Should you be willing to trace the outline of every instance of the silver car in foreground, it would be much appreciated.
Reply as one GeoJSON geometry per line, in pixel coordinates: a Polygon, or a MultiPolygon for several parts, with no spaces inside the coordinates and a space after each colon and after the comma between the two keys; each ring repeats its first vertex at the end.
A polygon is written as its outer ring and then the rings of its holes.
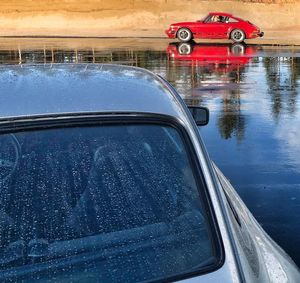
{"type": "Polygon", "coordinates": [[[173,88],[162,78],[142,69],[115,65],[58,65],[33,66],[0,66],[0,282],[153,282],[185,280],[192,282],[300,282],[299,270],[287,255],[262,229],[245,206],[228,181],[208,156],[196,124],[205,125],[208,121],[207,109],[199,107],[189,109],[173,88]]]}

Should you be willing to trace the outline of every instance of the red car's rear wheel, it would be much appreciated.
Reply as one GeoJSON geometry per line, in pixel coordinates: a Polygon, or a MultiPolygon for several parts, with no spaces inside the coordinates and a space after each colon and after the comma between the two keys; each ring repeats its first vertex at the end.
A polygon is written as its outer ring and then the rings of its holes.
{"type": "Polygon", "coordinates": [[[187,28],[180,28],[177,33],[177,38],[182,42],[187,42],[191,40],[192,39],[192,35],[191,31],[187,28]]]}
{"type": "Polygon", "coordinates": [[[230,36],[231,40],[233,40],[235,42],[243,42],[245,39],[245,34],[243,30],[238,29],[235,29],[231,32],[230,36]]]}

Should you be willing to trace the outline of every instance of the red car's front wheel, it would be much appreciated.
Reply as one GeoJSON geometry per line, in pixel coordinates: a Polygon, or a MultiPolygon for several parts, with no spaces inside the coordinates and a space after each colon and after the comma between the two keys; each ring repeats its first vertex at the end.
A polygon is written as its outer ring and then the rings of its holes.
{"type": "Polygon", "coordinates": [[[191,31],[187,28],[180,28],[177,33],[177,38],[182,42],[187,42],[191,40],[192,39],[192,35],[191,31]]]}
{"type": "Polygon", "coordinates": [[[239,43],[244,41],[245,39],[245,34],[243,30],[238,29],[234,29],[230,34],[231,41],[232,39],[234,42],[238,42],[239,43]]]}

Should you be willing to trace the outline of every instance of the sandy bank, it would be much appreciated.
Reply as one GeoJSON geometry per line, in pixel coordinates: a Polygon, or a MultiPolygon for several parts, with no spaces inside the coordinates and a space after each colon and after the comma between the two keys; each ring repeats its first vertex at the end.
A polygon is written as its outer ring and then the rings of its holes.
{"type": "Polygon", "coordinates": [[[81,1],[75,0],[37,0],[33,1],[27,0],[13,0],[9,1],[3,0],[0,4],[0,36],[58,36],[113,37],[164,37],[164,30],[170,23],[179,21],[200,19],[210,11],[222,11],[229,12],[250,20],[259,26],[267,33],[265,39],[275,43],[284,40],[287,44],[300,43],[300,2],[282,4],[248,3],[233,1],[172,0],[104,0],[100,1],[94,0],[81,1]]]}

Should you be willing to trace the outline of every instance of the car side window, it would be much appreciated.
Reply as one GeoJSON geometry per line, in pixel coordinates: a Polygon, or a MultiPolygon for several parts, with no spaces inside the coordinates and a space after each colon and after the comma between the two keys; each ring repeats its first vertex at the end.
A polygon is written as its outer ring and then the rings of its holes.
{"type": "Polygon", "coordinates": [[[239,21],[233,18],[229,17],[228,18],[226,22],[231,23],[236,23],[239,21]]]}
{"type": "Polygon", "coordinates": [[[226,21],[226,17],[221,15],[213,15],[209,17],[206,21],[206,23],[225,23],[226,21]]]}

